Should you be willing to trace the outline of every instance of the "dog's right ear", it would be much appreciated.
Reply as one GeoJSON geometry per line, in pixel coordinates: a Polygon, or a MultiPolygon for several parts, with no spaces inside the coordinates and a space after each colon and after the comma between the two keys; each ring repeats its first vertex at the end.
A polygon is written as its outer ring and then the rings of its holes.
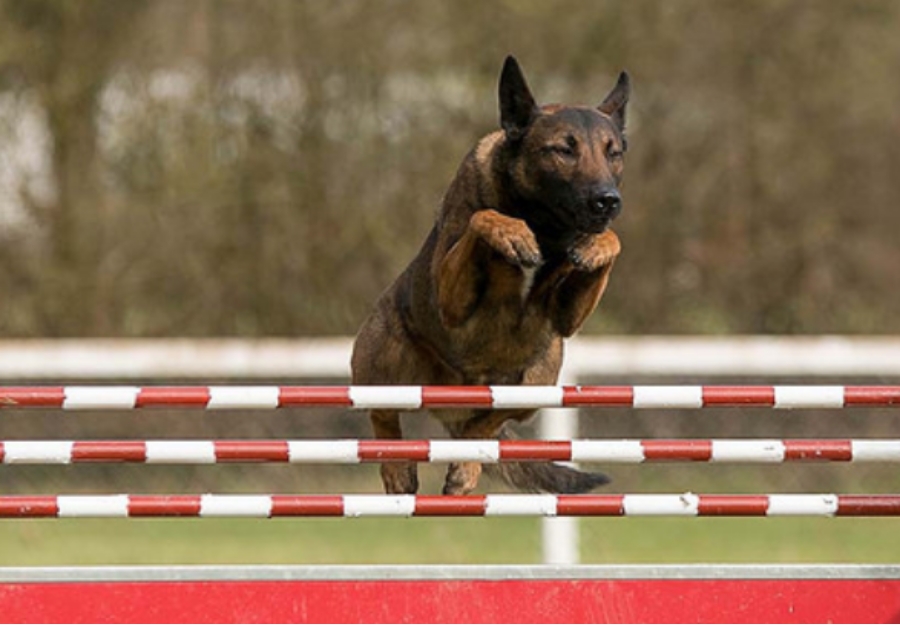
{"type": "Polygon", "coordinates": [[[500,115],[501,126],[509,139],[514,141],[521,138],[527,128],[538,114],[539,110],[526,82],[520,66],[514,57],[507,56],[500,76],[499,89],[500,115]]]}

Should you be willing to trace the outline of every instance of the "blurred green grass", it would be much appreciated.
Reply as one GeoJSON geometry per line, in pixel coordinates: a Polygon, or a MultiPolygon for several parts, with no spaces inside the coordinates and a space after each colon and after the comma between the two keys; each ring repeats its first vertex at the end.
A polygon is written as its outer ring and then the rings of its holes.
{"type": "MultiPolygon", "coordinates": [[[[483,518],[421,519],[70,519],[6,520],[0,523],[0,566],[187,564],[537,564],[541,560],[540,523],[536,518],[487,519],[483,518]]],[[[608,518],[580,520],[582,562],[596,564],[645,563],[730,563],[787,562],[808,563],[835,562],[876,563],[900,562],[897,519],[761,518],[685,519],[675,518],[608,518]]]]}

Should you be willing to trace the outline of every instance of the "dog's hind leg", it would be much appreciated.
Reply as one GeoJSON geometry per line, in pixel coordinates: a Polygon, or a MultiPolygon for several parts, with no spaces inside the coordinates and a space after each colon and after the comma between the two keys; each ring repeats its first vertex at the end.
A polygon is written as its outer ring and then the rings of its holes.
{"type": "MultiPolygon", "coordinates": [[[[521,421],[526,420],[534,414],[534,410],[511,410],[478,411],[475,416],[450,430],[454,438],[473,439],[486,439],[497,438],[507,420],[521,421]]],[[[451,463],[448,468],[443,489],[443,495],[461,495],[470,493],[476,488],[482,471],[482,464],[477,461],[451,463]]]]}
{"type": "MultiPolygon", "coordinates": [[[[483,466],[477,462],[463,462],[450,464],[445,481],[444,494],[466,494],[474,490],[483,470],[493,477],[497,477],[516,490],[527,492],[542,492],[558,494],[576,494],[585,493],[609,482],[609,478],[604,474],[587,472],[553,462],[507,462],[483,466]]],[[[531,409],[519,410],[507,410],[486,412],[466,424],[466,428],[455,437],[462,438],[491,438],[508,439],[513,435],[504,425],[510,421],[517,422],[529,420],[536,412],[531,409]]]]}
{"type": "MultiPolygon", "coordinates": [[[[415,462],[399,461],[397,462],[382,463],[380,472],[385,491],[389,494],[416,494],[418,486],[417,466],[415,462]]],[[[370,417],[376,439],[402,439],[402,433],[399,410],[371,410],[370,417]]]]}
{"type": "MultiPolygon", "coordinates": [[[[487,466],[491,476],[498,477],[516,490],[527,492],[543,492],[561,494],[576,494],[585,493],[609,482],[609,477],[600,473],[589,473],[552,462],[510,462],[487,466]]],[[[485,411],[466,423],[464,428],[452,434],[457,438],[485,439],[494,438],[506,439],[511,437],[503,426],[509,421],[524,421],[530,419],[536,411],[527,409],[517,410],[485,411]]],[[[463,495],[472,492],[477,486],[483,467],[479,462],[470,461],[449,464],[443,491],[444,495],[463,495]]]]}

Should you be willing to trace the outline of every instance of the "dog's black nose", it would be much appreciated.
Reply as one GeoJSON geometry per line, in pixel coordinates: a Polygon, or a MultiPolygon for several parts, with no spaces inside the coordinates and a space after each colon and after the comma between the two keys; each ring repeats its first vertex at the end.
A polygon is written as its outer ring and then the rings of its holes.
{"type": "Polygon", "coordinates": [[[618,191],[613,189],[604,189],[594,196],[593,201],[595,208],[610,219],[615,218],[621,210],[622,202],[621,197],[618,191]]]}

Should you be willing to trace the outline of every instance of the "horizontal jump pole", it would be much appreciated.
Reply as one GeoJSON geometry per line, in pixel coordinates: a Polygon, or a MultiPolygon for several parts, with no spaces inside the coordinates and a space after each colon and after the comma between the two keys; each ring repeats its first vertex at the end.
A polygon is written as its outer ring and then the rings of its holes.
{"type": "Polygon", "coordinates": [[[717,386],[686,385],[582,386],[352,386],[56,386],[0,387],[0,408],[57,408],[67,410],[131,409],[156,407],[210,409],[268,409],[309,407],[343,407],[360,409],[481,408],[510,409],[568,407],[696,408],[713,407],[769,407],[779,409],[825,408],[831,409],[855,406],[886,407],[900,406],[900,385],[860,386],[817,385],[717,386]]]}
{"type": "Polygon", "coordinates": [[[551,495],[497,494],[457,496],[397,495],[255,495],[210,494],[202,495],[64,495],[0,496],[0,518],[167,517],[251,517],[262,518],[285,517],[469,517],[524,516],[558,517],[567,516],[605,517],[636,516],[847,516],[858,517],[881,516],[900,516],[900,494],[866,495],[800,494],[740,495],[705,495],[685,494],[551,495]]]}
{"type": "Polygon", "coordinates": [[[0,464],[62,464],[112,462],[167,464],[203,464],[241,462],[270,462],[347,464],[394,461],[430,462],[458,462],[475,461],[484,463],[557,461],[572,462],[634,463],[665,461],[770,463],[798,461],[868,462],[900,462],[900,439],[856,440],[815,440],[709,439],[583,440],[561,441],[513,440],[178,440],[68,441],[52,440],[0,441],[0,464]]]}

